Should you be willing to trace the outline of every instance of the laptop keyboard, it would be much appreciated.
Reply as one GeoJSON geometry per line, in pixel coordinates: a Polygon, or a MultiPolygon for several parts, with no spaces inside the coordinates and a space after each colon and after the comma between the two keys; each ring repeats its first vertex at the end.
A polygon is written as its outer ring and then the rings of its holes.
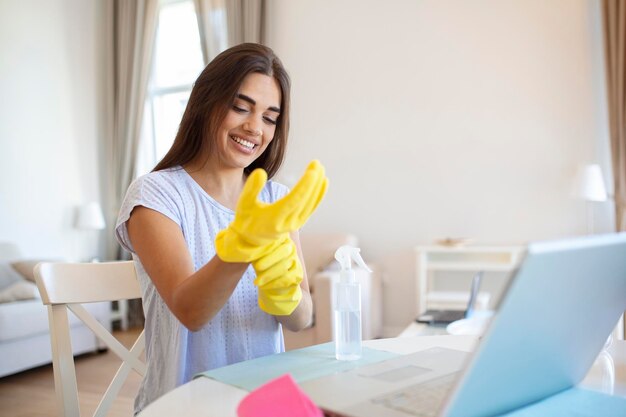
{"type": "Polygon", "coordinates": [[[458,371],[429,381],[416,384],[371,400],[375,403],[418,417],[435,417],[441,404],[446,396],[450,391],[454,382],[458,375],[458,371]]]}

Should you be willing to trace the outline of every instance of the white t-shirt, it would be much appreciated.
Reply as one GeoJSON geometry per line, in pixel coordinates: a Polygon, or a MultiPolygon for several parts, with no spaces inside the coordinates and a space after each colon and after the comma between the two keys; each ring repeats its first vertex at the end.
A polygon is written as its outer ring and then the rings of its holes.
{"type": "MultiPolygon", "coordinates": [[[[127,222],[134,207],[142,206],[158,211],[179,225],[184,236],[196,270],[205,265],[216,253],[214,242],[218,232],[228,226],[234,217],[234,211],[223,206],[206,193],[184,169],[176,167],[144,175],[133,182],[129,188],[122,204],[116,224],[116,236],[121,245],[133,255],[142,292],[142,300],[145,317],[147,371],[135,402],[135,414],[157,398],[189,380],[197,373],[237,362],[285,351],[281,326],[274,317],[260,310],[257,303],[257,288],[252,284],[255,277],[254,269],[249,266],[226,304],[201,330],[194,332],[187,329],[172,313],[164,302],[134,251],[128,235],[127,222]]],[[[269,181],[258,197],[263,202],[273,202],[284,196],[288,191],[286,187],[273,181],[269,181]]]]}

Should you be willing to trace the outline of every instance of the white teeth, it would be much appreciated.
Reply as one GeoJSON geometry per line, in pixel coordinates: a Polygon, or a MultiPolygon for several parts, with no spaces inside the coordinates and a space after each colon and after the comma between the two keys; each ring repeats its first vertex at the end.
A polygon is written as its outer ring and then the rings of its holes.
{"type": "Polygon", "coordinates": [[[251,142],[245,140],[234,136],[231,136],[232,139],[243,146],[244,146],[250,149],[253,149],[255,145],[251,142]]]}

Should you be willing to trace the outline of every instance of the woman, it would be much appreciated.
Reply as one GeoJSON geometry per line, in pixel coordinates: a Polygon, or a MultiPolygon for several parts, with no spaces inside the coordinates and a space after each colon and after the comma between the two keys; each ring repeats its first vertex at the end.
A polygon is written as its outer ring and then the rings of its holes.
{"type": "Polygon", "coordinates": [[[132,253],[140,282],[145,316],[147,371],[135,403],[135,413],[171,389],[190,380],[196,373],[248,359],[284,351],[281,324],[294,331],[305,328],[312,319],[312,306],[297,231],[315,209],[325,192],[327,182],[320,164],[314,162],[291,193],[282,185],[265,179],[265,171],[270,179],[283,162],[288,135],[290,82],[286,71],[271,49],[257,44],[242,44],[220,53],[202,72],[194,85],[173,146],[154,170],[131,184],[121,208],[116,227],[116,235],[121,245],[132,253]]]}

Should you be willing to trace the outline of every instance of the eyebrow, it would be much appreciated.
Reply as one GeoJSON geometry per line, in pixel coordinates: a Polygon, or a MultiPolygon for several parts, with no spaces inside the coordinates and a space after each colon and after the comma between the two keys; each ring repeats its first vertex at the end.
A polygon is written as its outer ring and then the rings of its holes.
{"type": "MultiPolygon", "coordinates": [[[[253,105],[256,105],[256,101],[250,97],[246,95],[239,93],[236,97],[247,102],[253,105]]],[[[278,113],[280,113],[280,107],[271,106],[267,108],[269,109],[268,110],[278,113]]]]}

